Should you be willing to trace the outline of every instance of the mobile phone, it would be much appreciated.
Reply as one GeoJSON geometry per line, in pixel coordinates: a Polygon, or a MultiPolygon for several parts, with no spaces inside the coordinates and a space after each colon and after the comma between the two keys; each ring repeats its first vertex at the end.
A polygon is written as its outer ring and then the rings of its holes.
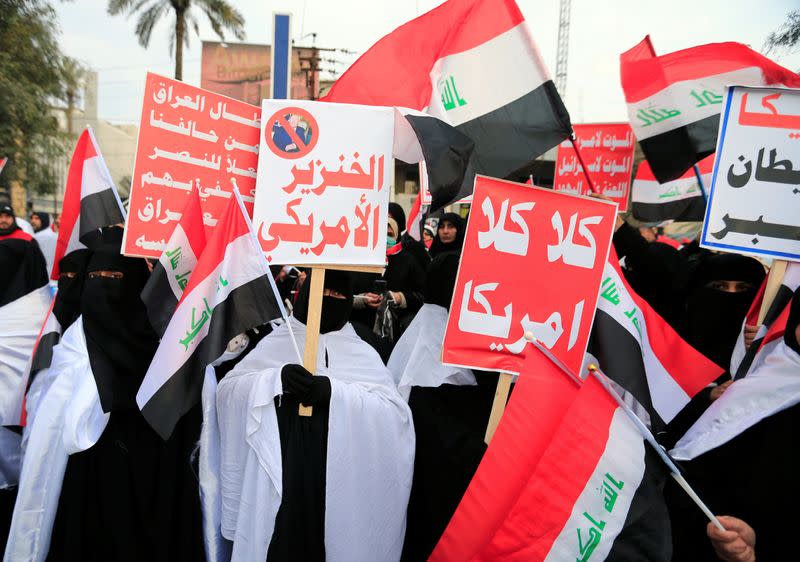
{"type": "Polygon", "coordinates": [[[385,293],[388,289],[387,287],[387,283],[385,279],[375,279],[374,284],[373,291],[377,294],[381,294],[385,293]]]}

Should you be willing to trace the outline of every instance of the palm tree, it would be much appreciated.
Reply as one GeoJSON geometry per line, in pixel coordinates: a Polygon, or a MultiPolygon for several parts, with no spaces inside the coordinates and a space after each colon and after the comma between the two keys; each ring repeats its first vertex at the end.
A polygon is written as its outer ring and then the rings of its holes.
{"type": "Polygon", "coordinates": [[[73,120],[76,101],[80,92],[83,87],[87,72],[87,68],[77,60],[70,57],[64,57],[60,67],[64,92],[67,104],[66,112],[67,122],[67,131],[70,143],[73,139],[74,131],[73,120]]]}
{"type": "Polygon", "coordinates": [[[198,34],[199,30],[198,20],[192,11],[193,6],[199,8],[207,17],[215,33],[224,41],[224,30],[230,30],[238,40],[244,39],[244,19],[238,10],[225,0],[108,0],[108,14],[113,15],[124,13],[131,15],[138,12],[139,16],[135,29],[140,45],[146,48],[149,44],[153,29],[160,19],[171,11],[175,13],[175,26],[170,42],[170,51],[175,50],[175,78],[182,81],[183,47],[189,45],[188,25],[198,34]]]}

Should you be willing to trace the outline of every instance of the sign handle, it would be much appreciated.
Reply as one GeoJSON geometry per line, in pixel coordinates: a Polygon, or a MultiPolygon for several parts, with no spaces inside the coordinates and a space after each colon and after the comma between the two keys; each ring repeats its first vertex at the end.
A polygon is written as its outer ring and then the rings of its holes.
{"type": "Polygon", "coordinates": [[[570,137],[570,141],[575,151],[580,164],[582,169],[590,191],[592,193],[598,193],[592,181],[587,168],[585,164],[580,150],[576,141],[578,136],[573,132],[570,137]]]}
{"type": "MultiPolygon", "coordinates": [[[[309,301],[306,325],[306,338],[303,359],[303,366],[313,375],[316,371],[318,346],[320,330],[321,313],[324,283],[325,273],[325,269],[314,267],[311,272],[309,301]]],[[[313,412],[312,407],[300,404],[298,414],[303,417],[311,417],[313,412]]]]}
{"type": "Polygon", "coordinates": [[[768,275],[767,282],[758,318],[758,326],[762,325],[772,303],[782,283],[788,263],[786,260],[774,260],[768,275]]]}
{"type": "Polygon", "coordinates": [[[488,446],[504,412],[508,398],[513,375],[506,373],[499,373],[498,381],[491,411],[484,440],[488,446]]]}

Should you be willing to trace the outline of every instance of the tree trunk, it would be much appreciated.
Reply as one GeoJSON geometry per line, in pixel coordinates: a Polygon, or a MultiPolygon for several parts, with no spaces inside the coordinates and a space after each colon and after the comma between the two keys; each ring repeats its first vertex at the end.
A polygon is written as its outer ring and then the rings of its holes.
{"type": "Polygon", "coordinates": [[[70,90],[67,93],[67,131],[70,142],[73,140],[74,128],[75,93],[70,90]]]}
{"type": "Polygon", "coordinates": [[[183,53],[184,37],[186,31],[185,27],[185,9],[176,9],[175,45],[175,80],[182,80],[183,53]]]}

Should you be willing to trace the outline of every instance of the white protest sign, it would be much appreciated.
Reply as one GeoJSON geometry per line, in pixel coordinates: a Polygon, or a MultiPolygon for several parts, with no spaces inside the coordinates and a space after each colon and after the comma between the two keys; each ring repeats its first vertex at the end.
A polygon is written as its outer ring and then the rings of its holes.
{"type": "Polygon", "coordinates": [[[716,250],[750,254],[800,261],[800,89],[757,88],[734,86],[728,89],[721,121],[713,177],[700,245],[716,250]]]}
{"type": "Polygon", "coordinates": [[[391,181],[390,175],[394,129],[394,108],[388,108],[294,100],[264,100],[262,107],[262,127],[253,221],[262,247],[270,263],[287,264],[385,266],[387,211],[391,181]]]}

